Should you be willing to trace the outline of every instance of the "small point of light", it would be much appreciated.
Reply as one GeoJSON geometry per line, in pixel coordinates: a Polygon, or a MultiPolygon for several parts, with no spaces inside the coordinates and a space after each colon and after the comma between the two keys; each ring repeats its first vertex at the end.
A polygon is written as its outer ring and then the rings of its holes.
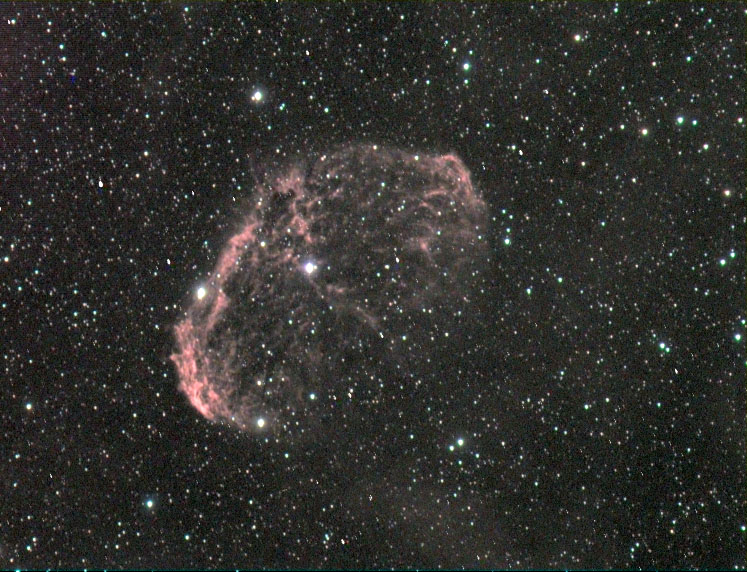
{"type": "Polygon", "coordinates": [[[207,292],[204,286],[197,289],[197,297],[200,301],[201,300],[205,297],[207,292]]]}
{"type": "Polygon", "coordinates": [[[309,396],[310,400],[315,400],[316,398],[316,394],[311,392],[309,396]]]}
{"type": "Polygon", "coordinates": [[[460,447],[462,447],[464,444],[464,440],[461,438],[460,437],[457,441],[457,445],[460,447]]]}
{"type": "Polygon", "coordinates": [[[313,262],[307,262],[304,267],[304,269],[307,274],[311,274],[315,271],[317,267],[316,266],[313,262]]]}
{"type": "Polygon", "coordinates": [[[723,193],[725,197],[730,197],[732,192],[730,189],[724,189],[723,193]]]}
{"type": "Polygon", "coordinates": [[[506,237],[504,240],[504,244],[506,245],[510,245],[511,242],[510,238],[506,237]]]}
{"type": "Polygon", "coordinates": [[[255,102],[260,102],[263,98],[263,94],[260,90],[256,90],[252,95],[251,99],[255,102]]]}
{"type": "Polygon", "coordinates": [[[29,402],[25,404],[25,408],[28,410],[30,410],[34,407],[33,406],[31,402],[29,402]]]}
{"type": "Polygon", "coordinates": [[[264,427],[266,422],[265,422],[264,418],[259,418],[257,421],[257,425],[259,428],[263,428],[264,427]]]}
{"type": "Polygon", "coordinates": [[[641,131],[641,133],[643,136],[647,136],[649,132],[647,128],[643,128],[641,131]]]}
{"type": "Polygon", "coordinates": [[[574,37],[574,39],[576,42],[580,42],[581,40],[581,36],[580,34],[576,34],[574,37]]]}
{"type": "Polygon", "coordinates": [[[684,123],[684,117],[682,116],[678,116],[677,119],[677,123],[681,125],[682,124],[684,123]]]}
{"type": "Polygon", "coordinates": [[[471,66],[469,62],[465,62],[463,65],[464,72],[465,71],[469,71],[469,70],[471,66]]]}
{"type": "Polygon", "coordinates": [[[725,266],[726,264],[726,260],[724,259],[720,259],[719,263],[721,266],[725,266]]]}
{"type": "Polygon", "coordinates": [[[149,509],[153,507],[154,503],[155,502],[151,499],[149,499],[146,501],[146,505],[149,509]]]}
{"type": "Polygon", "coordinates": [[[104,184],[102,180],[99,180],[98,184],[99,188],[103,188],[104,186],[104,184]]]}
{"type": "Polygon", "coordinates": [[[740,335],[742,334],[738,333],[734,335],[735,340],[737,341],[741,341],[742,336],[740,335]]]}
{"type": "Polygon", "coordinates": [[[666,344],[664,342],[660,342],[659,345],[660,349],[662,349],[662,350],[666,348],[666,344]]]}

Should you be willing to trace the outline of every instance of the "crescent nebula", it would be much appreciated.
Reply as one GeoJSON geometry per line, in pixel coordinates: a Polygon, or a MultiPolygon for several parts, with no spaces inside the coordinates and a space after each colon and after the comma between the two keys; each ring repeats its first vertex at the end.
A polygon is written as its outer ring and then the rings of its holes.
{"type": "Polygon", "coordinates": [[[464,351],[471,323],[478,319],[479,298],[483,296],[490,251],[486,235],[487,207],[472,184],[469,171],[456,155],[419,154],[380,145],[354,145],[306,159],[281,170],[255,188],[238,231],[224,245],[216,265],[174,331],[177,349],[171,357],[179,375],[179,389],[204,418],[248,431],[302,435],[324,426],[340,431],[354,426],[362,410],[374,411],[384,406],[393,392],[406,393],[426,383],[444,383],[433,375],[432,361],[448,352],[464,351]]]}

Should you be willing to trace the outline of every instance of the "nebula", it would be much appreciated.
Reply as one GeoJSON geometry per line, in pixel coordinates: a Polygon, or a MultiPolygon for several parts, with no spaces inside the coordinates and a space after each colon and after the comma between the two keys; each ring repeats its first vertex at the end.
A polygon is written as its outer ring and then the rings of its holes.
{"type": "Polygon", "coordinates": [[[419,154],[381,145],[359,145],[340,148],[287,166],[257,185],[249,199],[238,230],[224,245],[217,263],[175,330],[176,349],[171,358],[178,372],[180,390],[202,417],[248,431],[301,434],[318,424],[333,423],[358,404],[383,405],[392,385],[405,392],[408,384],[429,383],[432,360],[445,352],[464,351],[469,324],[479,317],[476,300],[483,295],[490,251],[486,235],[487,209],[463,162],[455,155],[419,154]]]}

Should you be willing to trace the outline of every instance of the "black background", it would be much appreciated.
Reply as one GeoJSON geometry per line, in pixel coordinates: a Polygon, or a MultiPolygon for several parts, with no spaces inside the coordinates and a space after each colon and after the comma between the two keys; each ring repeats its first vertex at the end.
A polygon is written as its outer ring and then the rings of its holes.
{"type": "Polygon", "coordinates": [[[744,6],[736,3],[637,3],[252,4],[3,4],[0,8],[0,371],[4,376],[0,463],[0,562],[7,567],[303,567],[461,566],[472,567],[745,567],[744,6]],[[238,222],[237,205],[251,193],[252,183],[274,164],[339,144],[376,141],[409,149],[456,153],[465,161],[491,209],[495,238],[493,333],[471,361],[466,353],[439,365],[450,383],[410,390],[381,405],[387,429],[303,446],[241,433],[202,420],[177,392],[171,331],[238,222]],[[428,431],[407,434],[407,399],[429,404],[428,431]],[[355,438],[386,452],[386,460],[355,455],[355,438]]]}

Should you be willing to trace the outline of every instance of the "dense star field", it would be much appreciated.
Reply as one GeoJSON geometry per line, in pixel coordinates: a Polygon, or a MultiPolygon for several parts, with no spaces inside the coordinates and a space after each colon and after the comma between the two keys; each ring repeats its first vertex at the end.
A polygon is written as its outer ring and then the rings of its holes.
{"type": "Polygon", "coordinates": [[[5,3],[0,6],[0,365],[4,380],[0,449],[0,566],[7,568],[83,567],[188,568],[746,568],[745,207],[745,7],[740,2],[604,3],[5,3]]]}

